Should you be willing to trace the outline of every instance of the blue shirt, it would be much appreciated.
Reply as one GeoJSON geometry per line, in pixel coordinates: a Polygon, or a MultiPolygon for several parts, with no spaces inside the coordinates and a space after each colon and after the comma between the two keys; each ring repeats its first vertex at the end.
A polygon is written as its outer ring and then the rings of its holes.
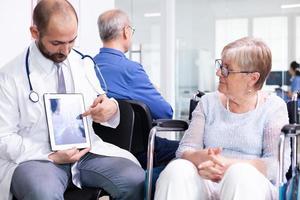
{"type": "Polygon", "coordinates": [[[291,92],[300,91],[300,76],[296,76],[292,78],[291,81],[291,92]]]}
{"type": "MultiPolygon", "coordinates": [[[[119,99],[127,99],[140,101],[146,104],[149,108],[151,112],[153,119],[172,118],[173,112],[172,108],[155,88],[151,82],[148,76],[144,70],[141,64],[127,59],[125,55],[120,51],[115,49],[107,48],[101,48],[99,53],[94,58],[106,82],[108,90],[107,96],[112,97],[119,99]]],[[[99,80],[101,80],[99,76],[99,80]]]]}

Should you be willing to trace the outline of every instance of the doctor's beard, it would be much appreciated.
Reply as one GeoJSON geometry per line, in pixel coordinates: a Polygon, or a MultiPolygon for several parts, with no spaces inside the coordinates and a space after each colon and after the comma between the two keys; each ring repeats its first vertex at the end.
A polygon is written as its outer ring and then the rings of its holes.
{"type": "Polygon", "coordinates": [[[45,47],[41,41],[39,41],[38,40],[37,45],[40,51],[43,55],[44,56],[49,59],[56,63],[58,63],[62,62],[66,59],[68,55],[66,55],[62,53],[52,53],[48,51],[46,47],[45,47]]]}

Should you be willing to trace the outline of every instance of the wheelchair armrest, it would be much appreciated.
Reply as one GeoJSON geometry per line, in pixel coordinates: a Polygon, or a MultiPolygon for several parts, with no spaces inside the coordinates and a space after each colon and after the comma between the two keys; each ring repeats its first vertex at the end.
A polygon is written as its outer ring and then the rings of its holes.
{"type": "Polygon", "coordinates": [[[281,132],[279,144],[279,184],[282,185],[284,184],[284,176],[285,178],[284,169],[284,164],[285,146],[285,142],[288,138],[290,140],[291,150],[291,165],[292,169],[295,169],[297,165],[297,138],[300,134],[300,124],[287,124],[289,125],[285,125],[281,130],[281,132]]]}
{"type": "Polygon", "coordinates": [[[151,200],[151,188],[152,184],[153,164],[154,145],[155,137],[157,132],[179,131],[184,131],[188,128],[188,124],[186,121],[180,120],[164,119],[160,119],[155,121],[156,125],[151,129],[148,140],[147,160],[147,165],[146,182],[145,180],[146,186],[146,200],[151,200]]]}
{"type": "Polygon", "coordinates": [[[287,134],[296,134],[296,132],[299,133],[300,129],[300,124],[288,124],[284,126],[281,130],[282,133],[287,134]]]}
{"type": "Polygon", "coordinates": [[[172,128],[186,130],[188,127],[188,123],[186,121],[182,120],[163,119],[160,119],[153,121],[153,126],[163,127],[168,128],[172,128]]]}

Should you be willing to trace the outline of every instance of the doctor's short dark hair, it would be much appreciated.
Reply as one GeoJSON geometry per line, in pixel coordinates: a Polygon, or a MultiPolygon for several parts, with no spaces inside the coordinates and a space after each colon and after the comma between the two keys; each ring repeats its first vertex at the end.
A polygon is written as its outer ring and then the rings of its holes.
{"type": "Polygon", "coordinates": [[[46,33],[49,22],[51,18],[54,14],[59,14],[66,15],[66,16],[70,14],[70,12],[74,14],[76,18],[76,19],[78,23],[78,17],[76,12],[74,8],[70,2],[66,0],[40,0],[36,6],[33,11],[33,24],[37,26],[37,28],[42,36],[45,32],[46,33]]]}
{"type": "Polygon", "coordinates": [[[99,33],[100,37],[103,42],[107,42],[118,38],[120,33],[130,22],[128,15],[123,11],[118,9],[113,9],[103,13],[98,17],[98,21],[97,21],[99,33]]]}
{"type": "Polygon", "coordinates": [[[267,77],[271,70],[272,62],[272,56],[270,48],[261,40],[256,38],[250,37],[245,37],[230,43],[223,48],[222,53],[222,60],[227,60],[239,66],[240,70],[255,72],[257,72],[261,75],[255,85],[255,89],[261,89],[267,77]]]}

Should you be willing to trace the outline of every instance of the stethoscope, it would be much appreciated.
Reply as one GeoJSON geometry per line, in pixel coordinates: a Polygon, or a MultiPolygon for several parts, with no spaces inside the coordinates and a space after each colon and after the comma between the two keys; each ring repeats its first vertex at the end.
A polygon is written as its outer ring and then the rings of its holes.
{"type": "MultiPolygon", "coordinates": [[[[39,97],[38,93],[34,91],[32,85],[30,77],[29,66],[29,61],[30,47],[28,47],[26,54],[25,63],[27,79],[28,79],[29,87],[30,91],[29,96],[29,100],[33,102],[33,103],[37,103],[39,101],[39,97]]],[[[101,86],[103,82],[104,90],[107,94],[107,86],[105,80],[102,75],[97,64],[93,58],[89,55],[85,55],[83,54],[77,50],[73,49],[73,50],[81,56],[81,59],[87,58],[91,59],[94,65],[94,68],[96,73],[99,78],[100,75],[101,79],[101,80],[99,80],[101,86]],[[102,80],[102,82],[100,81],[102,80]]]]}

